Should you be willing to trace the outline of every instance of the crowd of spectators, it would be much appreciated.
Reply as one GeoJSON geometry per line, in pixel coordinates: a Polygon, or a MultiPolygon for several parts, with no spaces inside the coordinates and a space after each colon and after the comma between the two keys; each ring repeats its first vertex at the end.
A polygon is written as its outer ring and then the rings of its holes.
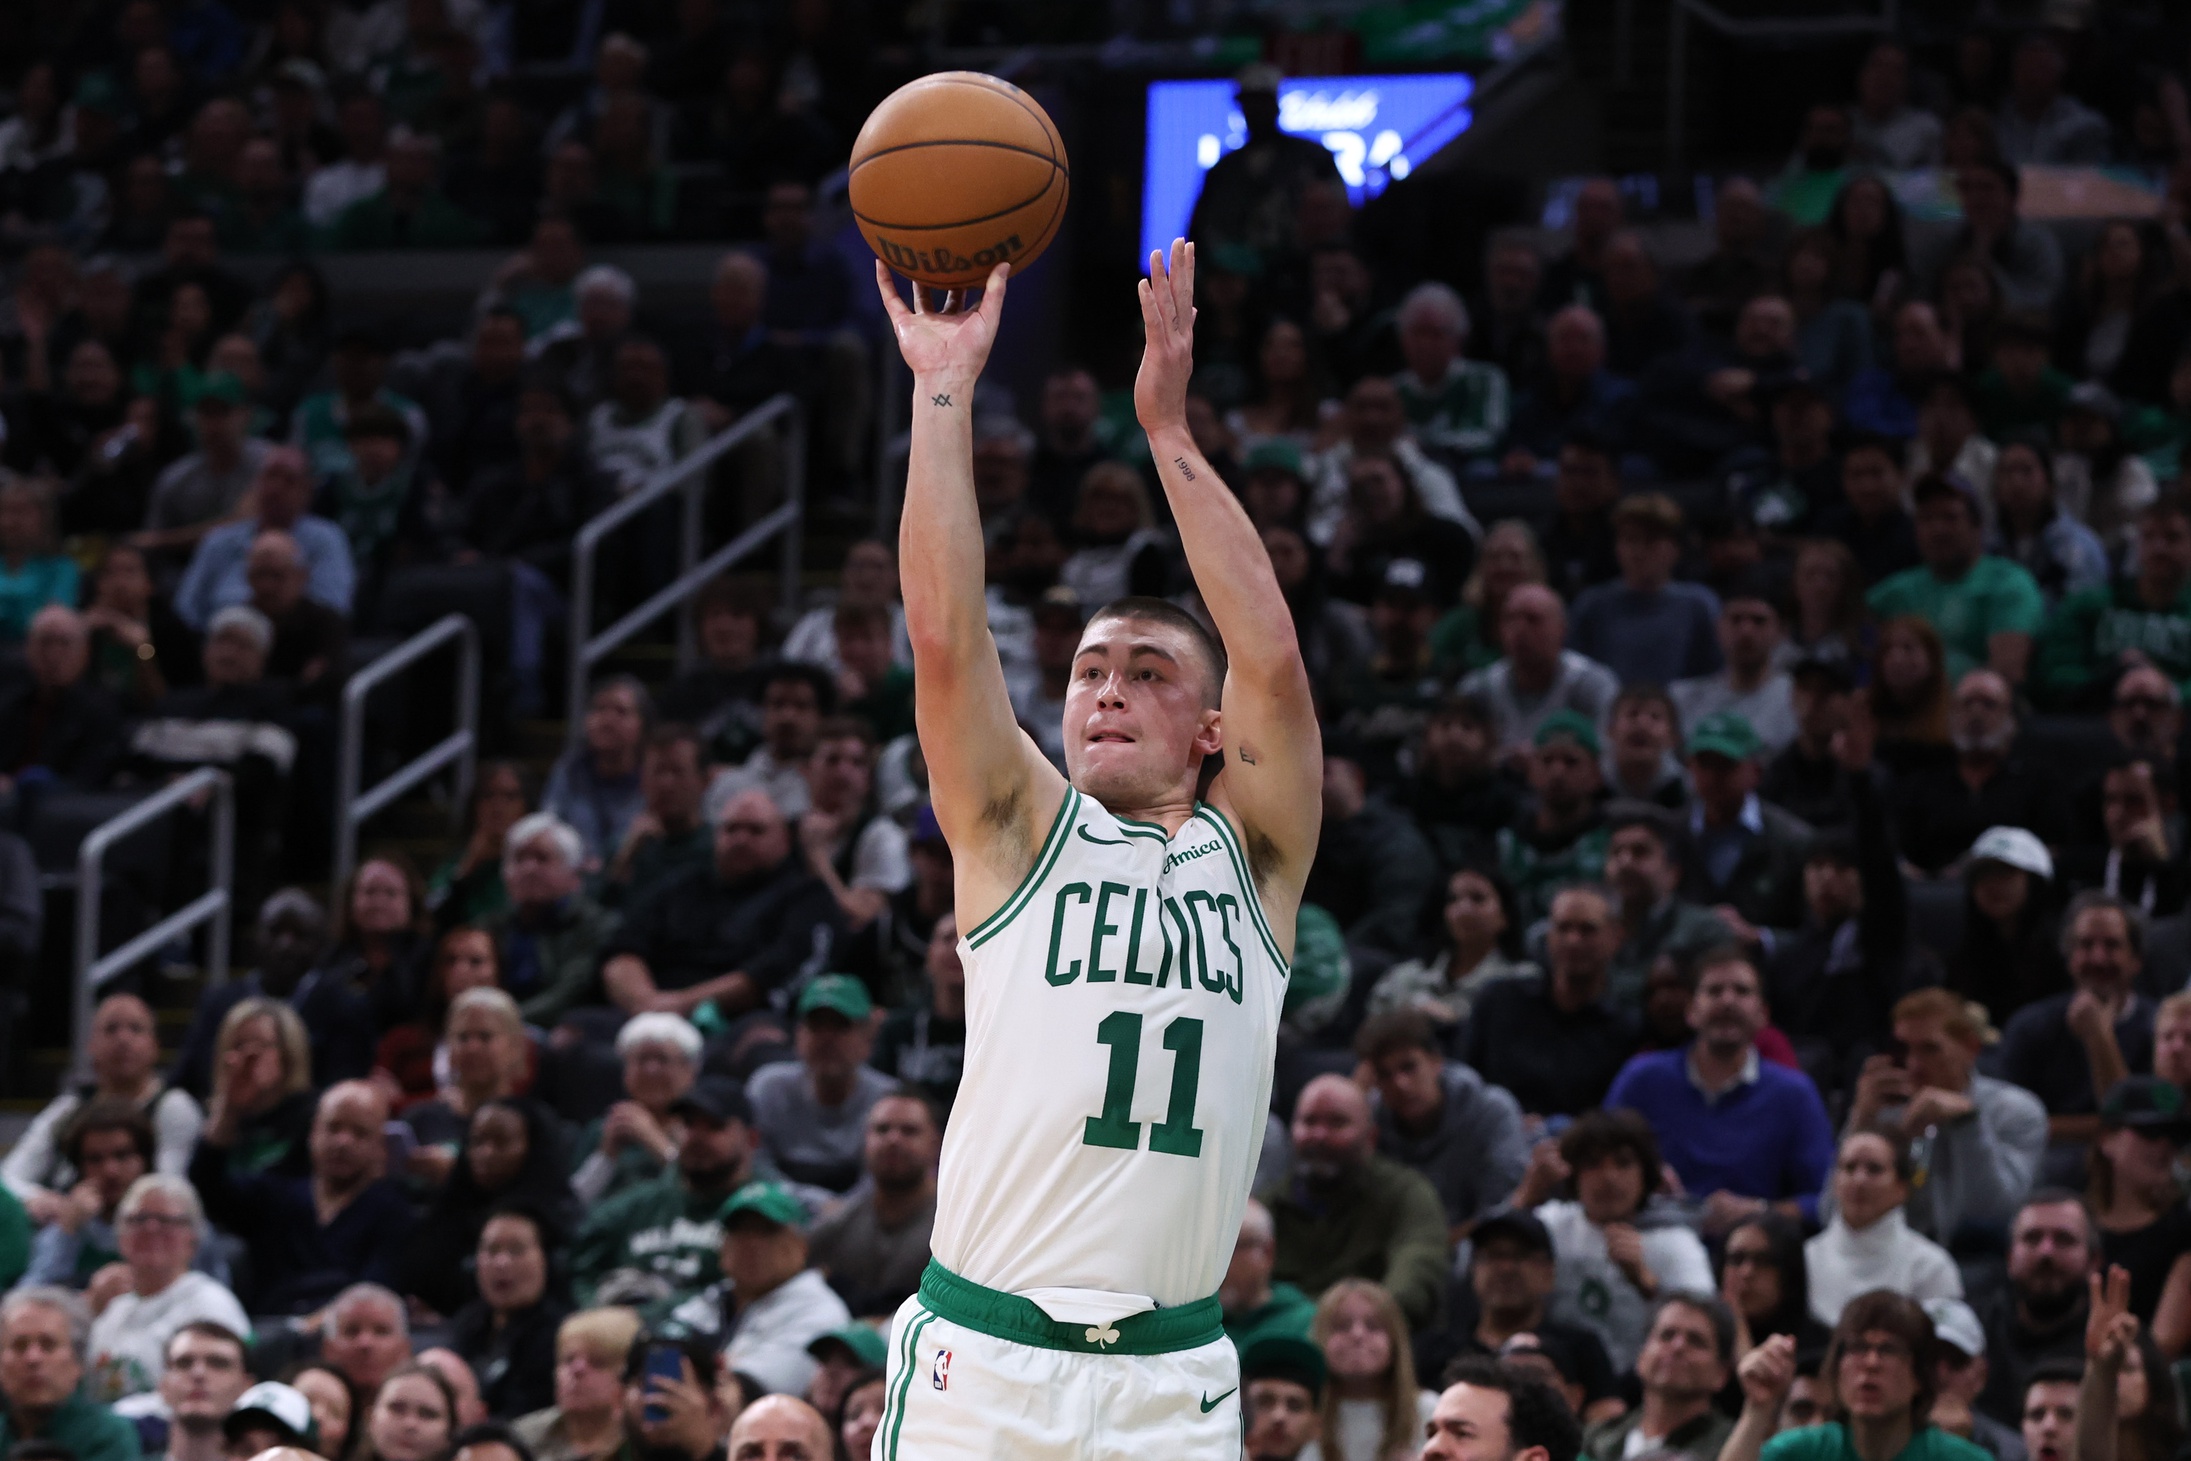
{"type": "MultiPolygon", "coordinates": [[[[1325,723],[1324,830],[1297,936],[1263,1160],[1220,1298],[1244,1364],[1248,1454],[1269,1461],[1511,1456],[1871,1461],[2166,1461],[2186,1434],[2174,1367],[2191,1347],[2191,1220],[2176,1172],[2191,1138],[2191,870],[2179,792],[2191,659],[2191,132],[2180,71],[2119,97],[2065,91],[2084,37],[1972,31],[1937,72],[1891,41],[1807,119],[1783,173],[1717,184],[1709,254],[1677,268],[1604,177],[1581,182],[1564,238],[1496,234],[1477,290],[1399,276],[1361,240],[1330,153],[1276,131],[1275,72],[1241,76],[1246,144],[1212,169],[1194,221],[1203,279],[1191,424],[1257,526],[1288,599],[1325,723]],[[2025,169],[2111,161],[2152,172],[2151,209],[2083,226],[2021,216],[2025,169]],[[1961,221],[1920,230],[1893,179],[1926,167],[1950,176],[1961,221]]],[[[760,23],[726,5],[130,2],[59,8],[0,125],[0,422],[0,822],[32,830],[45,803],[219,765],[237,776],[242,974],[201,992],[163,1069],[156,979],[117,984],[86,1032],[91,1078],[54,1098],[0,1167],[0,1450],[33,1461],[196,1461],[288,1443],[337,1461],[664,1461],[869,1454],[890,1313],[919,1284],[968,1030],[949,848],[927,806],[893,546],[862,539],[794,618],[758,575],[715,583],[690,608],[694,661],[665,682],[606,676],[554,764],[482,762],[462,835],[419,860],[382,848],[323,898],[308,881],[329,815],[332,715],[352,646],[396,621],[419,571],[472,575],[505,621],[493,668],[519,715],[549,704],[577,525],[787,385],[815,406],[824,474],[857,464],[873,403],[855,265],[822,236],[815,199],[892,61],[826,0],[760,23]],[[459,337],[416,352],[341,317],[339,252],[464,245],[508,247],[459,337]],[[596,245],[729,234],[756,240],[723,253],[698,318],[665,322],[596,245]]],[[[974,458],[994,635],[1015,709],[1050,756],[1081,625],[1129,592],[1197,603],[1159,492],[1089,369],[1060,363],[1022,396],[978,399],[974,458]]],[[[29,848],[0,832],[0,995],[38,958],[42,907],[29,848]]],[[[643,521],[644,553],[607,571],[647,582],[671,528],[643,521]]],[[[712,527],[767,503],[710,502],[712,527]]]]}

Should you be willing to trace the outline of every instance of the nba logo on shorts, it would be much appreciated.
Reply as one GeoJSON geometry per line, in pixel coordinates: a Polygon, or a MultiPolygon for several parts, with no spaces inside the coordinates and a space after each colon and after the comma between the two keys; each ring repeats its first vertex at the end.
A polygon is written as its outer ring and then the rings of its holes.
{"type": "Polygon", "coordinates": [[[938,1350],[932,1372],[932,1380],[933,1388],[938,1391],[947,1391],[949,1382],[949,1371],[953,1352],[947,1349],[938,1350]]]}

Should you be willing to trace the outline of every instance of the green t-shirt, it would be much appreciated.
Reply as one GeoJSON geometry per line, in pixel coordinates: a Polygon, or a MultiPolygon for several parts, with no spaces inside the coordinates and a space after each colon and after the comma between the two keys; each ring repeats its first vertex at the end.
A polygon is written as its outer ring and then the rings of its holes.
{"type": "MultiPolygon", "coordinates": [[[[1860,1461],[1844,1424],[1836,1422],[1783,1432],[1767,1441],[1760,1452],[1760,1461],[1860,1461]]],[[[1918,1430],[1893,1461],[1989,1461],[1989,1453],[1976,1444],[1928,1425],[1918,1430]]]]}
{"type": "Polygon", "coordinates": [[[31,1243],[32,1227],[23,1204],[4,1186],[0,1186],[0,1292],[14,1285],[27,1269],[31,1243]]]}
{"type": "Polygon", "coordinates": [[[2037,584],[2025,568],[2004,558],[1983,555],[1961,579],[1941,581],[1929,567],[1920,566],[1892,575],[1875,586],[1868,595],[1869,608],[1881,618],[1913,614],[1928,621],[1940,635],[1948,651],[1948,671],[1951,682],[1970,669],[1987,664],[1991,635],[2008,632],[2037,635],[2045,616],[2045,605],[2037,584]]]}
{"type": "Polygon", "coordinates": [[[1227,1336],[1242,1353],[1256,1340],[1276,1336],[1307,1339],[1315,1312],[1315,1301],[1292,1283],[1278,1282],[1272,1284],[1269,1298],[1263,1305],[1239,1315],[1226,1315],[1223,1326],[1227,1336]]]}

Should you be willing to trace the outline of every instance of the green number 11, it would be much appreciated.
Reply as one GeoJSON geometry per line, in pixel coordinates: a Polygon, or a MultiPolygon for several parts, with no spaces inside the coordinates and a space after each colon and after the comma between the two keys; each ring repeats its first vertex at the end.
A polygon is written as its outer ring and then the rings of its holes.
{"type": "MultiPolygon", "coordinates": [[[[1109,1068],[1101,1115],[1085,1120],[1084,1144],[1126,1150],[1139,1149],[1141,1123],[1129,1119],[1135,1090],[1143,1018],[1138,1012],[1117,1011],[1104,1018],[1097,1027],[1097,1042],[1109,1048],[1109,1068]]],[[[1181,1017],[1167,1025],[1161,1044],[1175,1056],[1166,1120],[1151,1127],[1149,1146],[1153,1152],[1198,1158],[1204,1133],[1192,1124],[1198,1091],[1203,1028],[1201,1019],[1181,1017]]]]}

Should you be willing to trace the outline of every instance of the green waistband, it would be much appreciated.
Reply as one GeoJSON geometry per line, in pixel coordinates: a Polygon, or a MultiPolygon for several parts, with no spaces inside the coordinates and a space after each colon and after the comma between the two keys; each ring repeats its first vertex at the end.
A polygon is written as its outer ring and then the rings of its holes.
{"type": "Polygon", "coordinates": [[[1216,1295],[1181,1306],[1152,1310],[1098,1325],[1054,1321],[1032,1300],[982,1287],[950,1272],[932,1259],[924,1272],[919,1289],[921,1303],[938,1316],[977,1332],[1033,1347],[1088,1354],[1153,1355],[1193,1349],[1223,1338],[1221,1307],[1216,1295]]]}

